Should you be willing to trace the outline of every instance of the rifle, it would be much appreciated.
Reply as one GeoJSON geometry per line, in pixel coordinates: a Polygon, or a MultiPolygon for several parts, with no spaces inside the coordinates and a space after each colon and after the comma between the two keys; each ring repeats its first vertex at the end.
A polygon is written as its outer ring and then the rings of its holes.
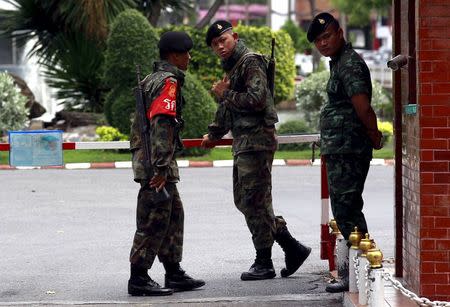
{"type": "Polygon", "coordinates": [[[270,57],[267,69],[267,79],[268,87],[272,95],[273,98],[274,96],[274,89],[275,69],[275,61],[274,54],[275,42],[275,38],[272,38],[271,48],[271,57],[270,57]]]}
{"type": "MultiPolygon", "coordinates": [[[[140,76],[140,65],[136,65],[136,71],[138,86],[134,90],[134,94],[136,102],[136,107],[137,117],[141,134],[141,144],[144,154],[144,162],[143,160],[144,167],[148,175],[149,175],[151,179],[154,175],[153,169],[151,166],[151,159],[150,126],[149,121],[146,115],[146,111],[145,96],[144,92],[142,88],[140,76]]],[[[155,190],[155,202],[160,203],[158,202],[167,201],[170,197],[164,186],[159,192],[155,190]]]]}

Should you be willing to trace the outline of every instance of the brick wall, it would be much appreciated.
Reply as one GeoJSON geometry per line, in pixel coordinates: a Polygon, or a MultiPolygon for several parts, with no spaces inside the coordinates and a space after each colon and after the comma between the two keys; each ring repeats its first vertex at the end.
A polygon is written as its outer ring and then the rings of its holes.
{"type": "MultiPolygon", "coordinates": [[[[416,20],[417,56],[417,99],[419,110],[415,120],[406,121],[406,135],[410,131],[415,138],[419,138],[419,159],[420,177],[416,177],[417,173],[406,178],[405,182],[415,189],[420,179],[420,200],[420,207],[414,200],[404,203],[405,211],[411,213],[406,215],[406,224],[415,223],[420,226],[420,237],[411,238],[412,249],[420,248],[420,262],[419,291],[421,295],[437,300],[450,300],[450,124],[450,0],[417,0],[416,20]],[[413,131],[412,125],[420,131],[413,131]],[[409,208],[407,204],[413,204],[413,208],[409,208]],[[416,218],[412,215],[417,212],[416,218]]],[[[408,155],[409,159],[405,163],[405,169],[417,167],[417,160],[415,156],[408,155]]],[[[417,142],[411,141],[411,146],[416,146],[417,142]]],[[[409,195],[413,198],[415,193],[410,191],[409,195]]],[[[417,282],[411,281],[413,285],[417,286],[417,282]]]]}
{"type": "MultiPolygon", "coordinates": [[[[403,276],[407,284],[408,288],[417,293],[420,291],[420,140],[419,119],[420,109],[417,115],[406,115],[403,107],[402,124],[402,171],[403,175],[402,179],[403,197],[403,276]]],[[[408,20],[408,13],[410,9],[414,10],[414,5],[413,1],[399,1],[401,13],[401,18],[396,24],[396,32],[400,31],[401,49],[399,53],[408,55],[410,49],[414,50],[414,40],[409,36],[414,35],[414,25],[408,20]],[[413,27],[410,32],[411,25],[413,27]]],[[[401,69],[399,73],[401,74],[400,90],[401,94],[401,103],[403,106],[409,104],[415,94],[410,89],[410,78],[417,78],[407,69],[401,69]]]]}

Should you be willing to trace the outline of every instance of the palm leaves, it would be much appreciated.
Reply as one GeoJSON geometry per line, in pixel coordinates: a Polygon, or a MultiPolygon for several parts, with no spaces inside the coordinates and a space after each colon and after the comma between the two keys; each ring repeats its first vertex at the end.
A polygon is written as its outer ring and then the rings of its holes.
{"type": "Polygon", "coordinates": [[[133,0],[5,0],[10,4],[14,6],[16,10],[0,10],[0,17],[3,21],[0,30],[4,35],[16,39],[17,44],[22,45],[31,39],[34,43],[28,56],[34,55],[38,57],[38,61],[45,69],[45,75],[49,84],[53,87],[58,88],[58,98],[68,105],[99,111],[102,106],[101,84],[100,71],[103,61],[103,53],[108,32],[108,26],[117,14],[126,9],[135,5],[133,0]]]}

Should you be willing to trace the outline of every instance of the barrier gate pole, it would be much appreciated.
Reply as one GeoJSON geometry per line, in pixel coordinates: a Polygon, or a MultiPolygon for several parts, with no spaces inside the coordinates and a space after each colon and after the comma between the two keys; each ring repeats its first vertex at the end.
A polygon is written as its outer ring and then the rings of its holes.
{"type": "Polygon", "coordinates": [[[321,240],[320,257],[324,260],[328,259],[329,263],[329,270],[331,271],[335,270],[334,250],[335,244],[335,237],[330,233],[328,224],[329,220],[329,195],[326,170],[325,159],[322,155],[321,158],[321,240]]]}

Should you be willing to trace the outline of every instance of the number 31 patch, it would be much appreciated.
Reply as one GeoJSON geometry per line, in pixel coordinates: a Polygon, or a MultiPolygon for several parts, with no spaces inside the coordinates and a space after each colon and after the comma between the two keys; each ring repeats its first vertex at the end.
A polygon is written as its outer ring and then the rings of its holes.
{"type": "Polygon", "coordinates": [[[159,96],[155,99],[153,101],[147,113],[147,118],[151,119],[155,116],[161,114],[167,115],[175,117],[176,115],[176,107],[177,81],[171,78],[167,78],[159,96]]]}

